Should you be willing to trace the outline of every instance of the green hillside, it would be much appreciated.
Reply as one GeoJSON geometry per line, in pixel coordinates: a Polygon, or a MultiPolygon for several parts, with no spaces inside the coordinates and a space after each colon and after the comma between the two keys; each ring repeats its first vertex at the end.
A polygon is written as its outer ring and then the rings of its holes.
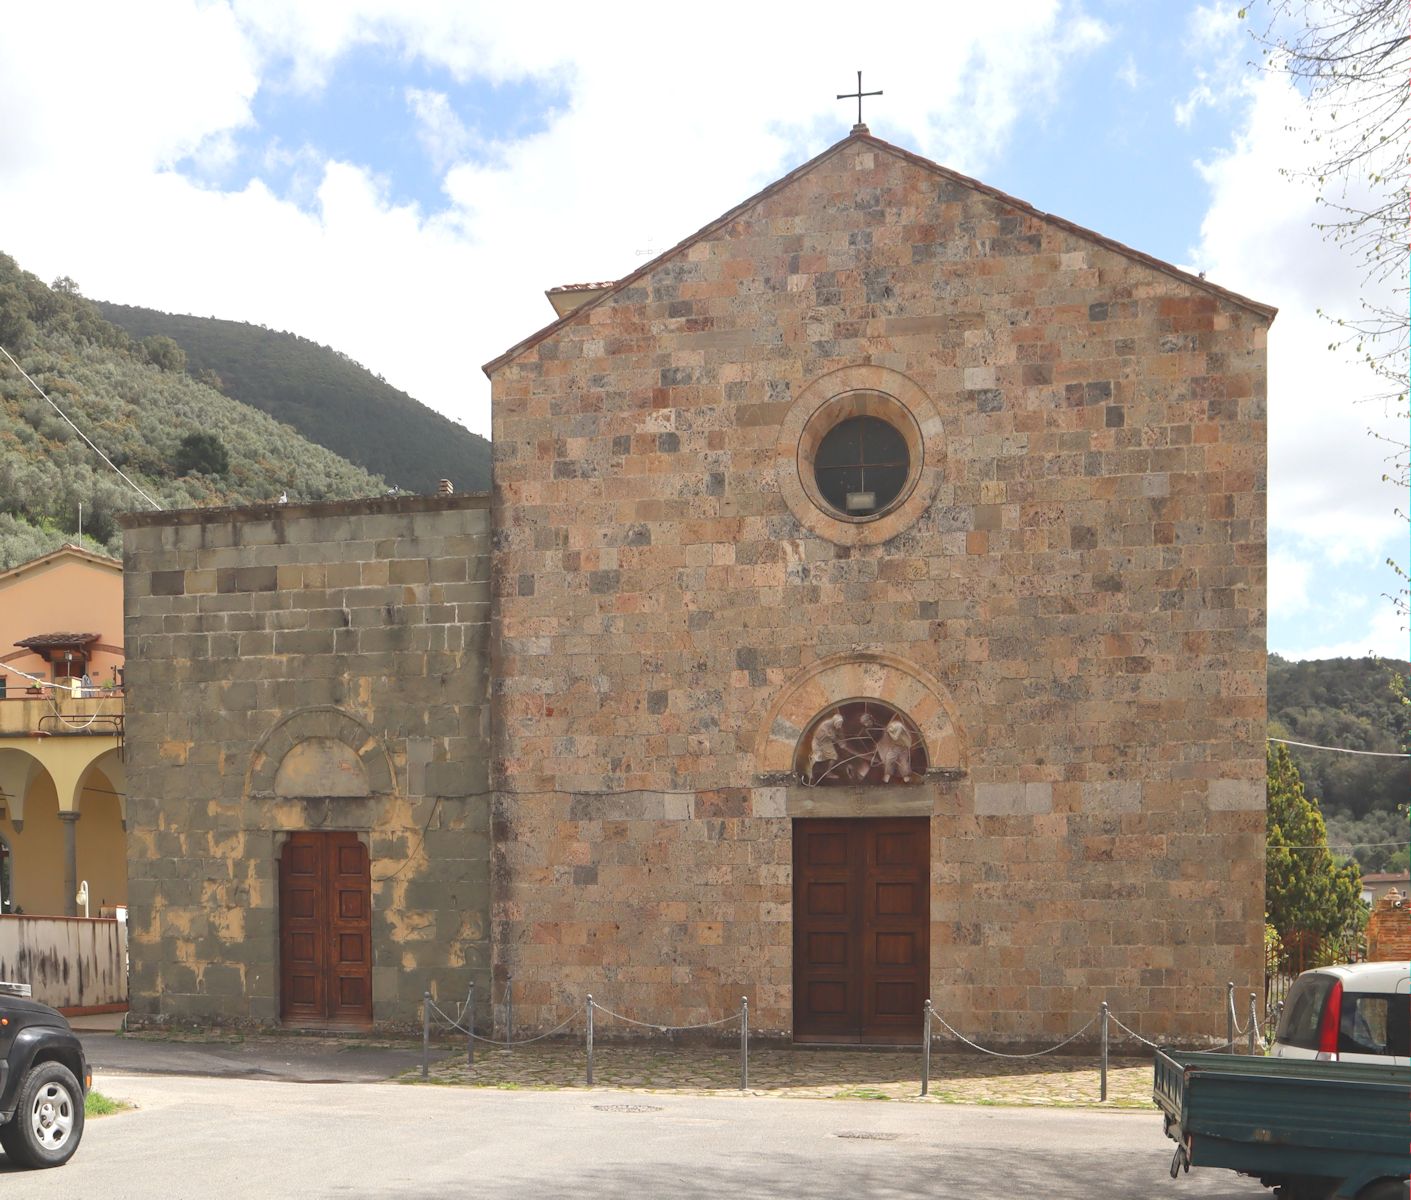
{"type": "MultiPolygon", "coordinates": [[[[139,487],[165,508],[250,503],[275,499],[286,491],[290,499],[302,501],[376,495],[386,491],[386,483],[264,414],[190,377],[180,348],[162,336],[139,342],[103,319],[70,281],[61,278],[53,289],[0,254],[0,343],[59,407],[139,487]]],[[[150,507],[0,355],[0,570],[76,539],[81,504],[85,545],[119,554],[122,540],[114,518],[122,511],[150,507]]]]}
{"type": "Polygon", "coordinates": [[[488,441],[414,400],[340,352],[295,335],[228,320],[168,314],[144,308],[97,301],[98,312],[136,338],[168,336],[184,350],[192,375],[216,379],[223,392],[292,426],[305,437],[412,493],[434,493],[441,478],[451,479],[457,491],[484,491],[490,488],[490,450],[488,441]]]}
{"type": "MultiPolygon", "coordinates": [[[[1411,663],[1391,659],[1345,658],[1292,662],[1270,654],[1268,666],[1268,710],[1270,735],[1326,746],[1396,753],[1411,750],[1411,710],[1391,687],[1393,679],[1411,676],[1411,663]]],[[[1398,842],[1404,847],[1408,836],[1408,819],[1403,807],[1411,796],[1411,760],[1331,753],[1290,747],[1308,793],[1320,801],[1333,848],[1361,843],[1398,842]]],[[[1407,860],[1405,848],[1368,846],[1351,851],[1366,872],[1404,868],[1407,860]]]]}

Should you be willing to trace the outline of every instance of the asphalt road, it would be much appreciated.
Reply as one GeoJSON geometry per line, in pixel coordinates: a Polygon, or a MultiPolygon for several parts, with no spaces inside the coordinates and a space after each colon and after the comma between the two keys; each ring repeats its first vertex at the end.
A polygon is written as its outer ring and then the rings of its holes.
{"type": "MultiPolygon", "coordinates": [[[[349,1040],[344,1041],[288,1036],[205,1042],[128,1037],[106,1032],[81,1031],[79,1035],[87,1058],[96,1073],[136,1074],[141,1073],[234,1076],[317,1083],[381,1081],[421,1065],[421,1048],[392,1047],[349,1040]]],[[[443,1044],[436,1047],[437,1058],[451,1052],[443,1044]]]]}
{"type": "Polygon", "coordinates": [[[15,1172],[0,1154],[0,1194],[7,1200],[86,1197],[120,1200],[137,1197],[421,1197],[500,1196],[546,1200],[610,1197],[654,1198],[843,1196],[875,1198],[1089,1200],[1251,1200],[1269,1195],[1255,1183],[1222,1171],[1197,1171],[1174,1182],[1167,1175],[1172,1149],[1155,1114],[1012,1109],[851,1101],[679,1097],[610,1091],[506,1092],[392,1084],[315,1084],[235,1078],[105,1075],[96,1084],[106,1094],[136,1101],[138,1110],[91,1121],[76,1157],[63,1169],[15,1172]]]}

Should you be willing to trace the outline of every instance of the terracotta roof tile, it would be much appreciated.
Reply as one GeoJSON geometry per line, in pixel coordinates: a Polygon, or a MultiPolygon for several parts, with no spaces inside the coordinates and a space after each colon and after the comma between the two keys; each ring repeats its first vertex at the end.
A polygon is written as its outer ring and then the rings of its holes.
{"type": "Polygon", "coordinates": [[[33,650],[76,649],[85,647],[98,640],[100,635],[96,633],[81,633],[58,632],[36,635],[18,641],[13,645],[33,650]]]}

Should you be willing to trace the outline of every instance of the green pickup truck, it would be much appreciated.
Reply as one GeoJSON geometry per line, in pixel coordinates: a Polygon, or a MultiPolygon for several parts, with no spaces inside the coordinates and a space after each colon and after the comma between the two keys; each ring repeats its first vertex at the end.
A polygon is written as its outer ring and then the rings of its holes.
{"type": "Polygon", "coordinates": [[[1154,1099],[1164,1114],[1166,1134],[1178,1143],[1170,1173],[1196,1166],[1224,1167],[1256,1178],[1283,1200],[1407,1200],[1411,1157],[1411,1070],[1397,1065],[1335,1062],[1160,1050],[1155,1059],[1154,1099]]]}

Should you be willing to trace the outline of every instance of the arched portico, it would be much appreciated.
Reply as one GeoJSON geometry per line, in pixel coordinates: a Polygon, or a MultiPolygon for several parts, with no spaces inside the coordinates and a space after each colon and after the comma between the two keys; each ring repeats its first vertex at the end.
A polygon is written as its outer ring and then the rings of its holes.
{"type": "Polygon", "coordinates": [[[118,738],[106,735],[86,736],[78,729],[71,734],[31,737],[19,745],[0,746],[0,836],[9,848],[10,904],[30,914],[81,915],[75,896],[81,879],[90,883],[90,913],[126,903],[125,778],[118,738]]]}

